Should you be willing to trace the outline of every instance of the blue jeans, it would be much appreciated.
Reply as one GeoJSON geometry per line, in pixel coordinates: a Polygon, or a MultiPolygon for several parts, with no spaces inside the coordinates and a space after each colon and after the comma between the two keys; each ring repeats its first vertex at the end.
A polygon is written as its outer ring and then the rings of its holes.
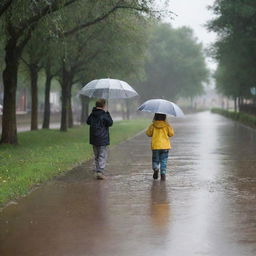
{"type": "Polygon", "coordinates": [[[169,150],[152,150],[152,166],[153,170],[159,170],[160,168],[161,174],[166,174],[167,162],[169,150]]]}

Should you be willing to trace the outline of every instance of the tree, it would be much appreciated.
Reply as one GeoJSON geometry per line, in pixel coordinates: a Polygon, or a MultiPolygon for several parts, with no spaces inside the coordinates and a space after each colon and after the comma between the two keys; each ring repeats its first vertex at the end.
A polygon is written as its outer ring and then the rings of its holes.
{"type": "Polygon", "coordinates": [[[142,87],[139,90],[144,100],[150,98],[164,98],[174,100],[181,96],[186,97],[192,97],[202,92],[202,83],[207,80],[208,72],[206,68],[205,60],[202,49],[202,45],[196,42],[198,41],[194,38],[192,30],[185,27],[177,29],[173,29],[170,24],[157,23],[152,23],[151,41],[150,39],[148,57],[146,65],[146,77],[142,87]]]}
{"type": "Polygon", "coordinates": [[[239,106],[243,99],[250,97],[250,88],[253,87],[256,81],[256,75],[254,65],[256,58],[256,48],[255,44],[256,34],[256,5],[255,1],[249,0],[244,1],[240,0],[233,1],[229,0],[220,0],[215,2],[211,9],[217,17],[208,23],[208,30],[214,31],[219,34],[219,38],[213,46],[212,55],[219,63],[219,67],[215,75],[217,83],[217,87],[224,95],[233,97],[236,103],[237,97],[239,106]]]}
{"type": "Polygon", "coordinates": [[[83,23],[79,23],[65,31],[61,33],[58,30],[57,32],[66,36],[71,35],[80,30],[102,21],[115,12],[120,9],[128,9],[135,10],[139,12],[150,12],[151,10],[149,5],[151,1],[127,0],[116,0],[107,3],[99,0],[94,1],[84,0],[70,0],[36,1],[23,0],[19,1],[15,1],[4,13],[2,23],[4,19],[6,40],[5,47],[5,68],[3,73],[4,91],[3,125],[1,143],[17,144],[17,137],[16,118],[15,114],[16,110],[16,104],[15,100],[16,96],[18,67],[19,62],[24,48],[29,41],[32,33],[42,19],[50,19],[54,17],[52,15],[66,7],[76,4],[86,5],[88,12],[84,15],[86,19],[83,23]]]}
{"type": "Polygon", "coordinates": [[[31,103],[31,130],[37,130],[38,128],[38,74],[40,70],[42,67],[42,63],[43,55],[45,54],[43,40],[44,42],[42,35],[43,35],[40,30],[36,29],[32,35],[30,40],[26,46],[24,51],[23,52],[23,56],[21,57],[23,61],[27,67],[30,75],[30,81],[31,103]]]}
{"type": "MultiPolygon", "coordinates": [[[[107,24],[101,34],[105,35],[97,39],[98,43],[94,41],[91,43],[96,47],[95,51],[102,49],[102,45],[104,49],[94,59],[87,63],[83,71],[77,75],[83,85],[94,79],[108,77],[120,79],[128,82],[134,86],[136,81],[142,78],[144,73],[145,59],[145,53],[147,48],[148,34],[148,19],[144,16],[129,12],[129,13],[123,11],[121,12],[117,12],[108,19],[107,24]]],[[[88,115],[88,98],[82,97],[82,112],[81,119],[83,123],[86,119],[86,112],[88,115]]],[[[128,116],[129,108],[126,108],[126,113],[128,116]]],[[[125,103],[129,105],[127,101],[125,103]]],[[[94,48],[88,47],[92,49],[94,48]]]]}
{"type": "Polygon", "coordinates": [[[45,84],[44,103],[44,108],[43,121],[42,128],[45,129],[49,129],[50,125],[50,115],[51,113],[50,100],[51,82],[53,78],[57,75],[57,71],[53,69],[57,66],[54,65],[54,58],[52,58],[49,56],[47,56],[43,63],[44,68],[45,72],[45,84]]]}
{"type": "Polygon", "coordinates": [[[12,0],[2,0],[0,3],[0,17],[5,13],[14,1],[12,0]]]}
{"type": "Polygon", "coordinates": [[[145,48],[143,43],[145,36],[142,25],[142,21],[145,22],[143,17],[132,12],[127,13],[124,11],[117,12],[113,15],[99,24],[87,29],[84,33],[77,34],[71,38],[66,38],[66,43],[64,55],[60,60],[66,60],[62,62],[62,72],[60,81],[62,89],[62,112],[61,131],[67,131],[67,121],[69,118],[69,127],[72,127],[72,111],[70,110],[71,94],[72,85],[76,83],[80,83],[85,80],[87,81],[90,76],[93,80],[97,77],[105,77],[125,75],[138,72],[139,70],[136,62],[138,59],[143,57],[143,53],[145,48]]]}
{"type": "Polygon", "coordinates": [[[31,35],[37,24],[43,17],[75,2],[77,0],[61,1],[56,0],[52,2],[42,1],[40,4],[35,1],[21,0],[23,1],[15,1],[5,12],[1,21],[4,22],[6,39],[5,44],[5,68],[3,72],[4,94],[2,126],[2,134],[1,143],[17,144],[16,110],[16,100],[17,78],[19,62],[24,48],[30,39],[31,35]],[[19,11],[23,9],[23,12],[19,11]]]}

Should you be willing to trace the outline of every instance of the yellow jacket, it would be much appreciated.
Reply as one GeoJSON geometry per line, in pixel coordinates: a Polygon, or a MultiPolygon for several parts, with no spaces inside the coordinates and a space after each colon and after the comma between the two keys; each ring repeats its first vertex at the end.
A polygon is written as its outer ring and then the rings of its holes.
{"type": "Polygon", "coordinates": [[[170,126],[168,122],[164,121],[153,121],[153,124],[150,125],[146,132],[146,135],[150,137],[152,137],[151,148],[152,150],[163,149],[170,149],[171,147],[169,137],[172,137],[174,135],[174,131],[172,127],[170,126]]]}

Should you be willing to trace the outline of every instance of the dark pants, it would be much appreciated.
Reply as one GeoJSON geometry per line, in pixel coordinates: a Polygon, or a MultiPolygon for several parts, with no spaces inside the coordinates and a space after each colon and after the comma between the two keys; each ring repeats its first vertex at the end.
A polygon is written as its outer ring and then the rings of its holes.
{"type": "Polygon", "coordinates": [[[161,174],[166,174],[167,163],[169,150],[152,150],[152,166],[153,170],[159,170],[160,168],[161,174]]]}

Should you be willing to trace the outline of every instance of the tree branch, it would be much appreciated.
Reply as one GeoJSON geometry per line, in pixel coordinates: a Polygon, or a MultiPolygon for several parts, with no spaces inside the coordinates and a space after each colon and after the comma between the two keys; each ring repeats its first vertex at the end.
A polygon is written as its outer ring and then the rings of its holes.
{"type": "Polygon", "coordinates": [[[5,13],[10,6],[12,4],[13,0],[8,0],[4,3],[0,3],[0,17],[5,13]]]}
{"type": "Polygon", "coordinates": [[[27,19],[20,23],[19,27],[19,31],[21,32],[25,29],[32,24],[33,24],[39,21],[40,19],[48,14],[53,13],[59,10],[64,7],[66,7],[79,0],[70,0],[63,5],[58,5],[56,0],[52,5],[50,5],[46,6],[42,11],[31,17],[27,19]]]}
{"type": "Polygon", "coordinates": [[[130,9],[143,12],[144,10],[144,12],[148,11],[148,9],[143,7],[138,8],[140,7],[128,6],[116,5],[106,13],[98,17],[93,20],[80,25],[75,27],[72,29],[63,33],[62,36],[69,36],[79,31],[80,30],[95,24],[105,19],[117,10],[120,9],[130,9]]]}
{"type": "Polygon", "coordinates": [[[88,57],[88,58],[78,61],[77,63],[72,66],[72,70],[74,70],[78,72],[82,71],[84,65],[91,61],[95,58],[101,53],[104,51],[102,50],[97,50],[97,51],[89,56],[88,57]]]}
{"type": "Polygon", "coordinates": [[[28,62],[21,56],[21,59],[26,66],[29,67],[30,66],[28,62]]]}
{"type": "Polygon", "coordinates": [[[31,26],[27,33],[27,34],[23,40],[21,41],[17,47],[18,49],[18,51],[22,52],[23,49],[26,45],[30,39],[33,31],[34,30],[36,26],[34,25],[32,26],[31,26]]]}
{"type": "Polygon", "coordinates": [[[92,35],[89,35],[86,39],[80,46],[78,49],[76,59],[77,59],[81,56],[81,52],[88,46],[86,45],[90,40],[95,39],[102,33],[100,32],[103,32],[106,26],[105,25],[98,31],[99,30],[93,31],[94,32],[90,34],[92,35]]]}

